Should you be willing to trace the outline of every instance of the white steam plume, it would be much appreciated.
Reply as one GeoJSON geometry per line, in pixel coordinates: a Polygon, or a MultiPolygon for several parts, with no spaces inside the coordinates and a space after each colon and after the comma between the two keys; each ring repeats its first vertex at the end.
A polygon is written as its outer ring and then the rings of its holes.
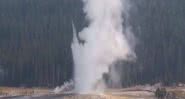
{"type": "Polygon", "coordinates": [[[79,33],[77,34],[74,25],[73,26],[73,30],[74,35],[73,39],[72,48],[73,55],[75,68],[74,73],[75,88],[77,92],[81,93],[85,93],[99,91],[100,89],[103,90],[105,86],[103,82],[102,74],[109,72],[109,67],[111,64],[119,59],[123,60],[127,60],[129,55],[133,53],[127,39],[126,38],[125,33],[123,33],[123,28],[122,24],[124,21],[122,15],[127,12],[126,7],[126,0],[83,0],[84,5],[84,12],[86,13],[86,17],[90,24],[79,33]],[[79,39],[83,40],[86,42],[84,44],[80,43],[77,36],[79,34],[79,39]]]}

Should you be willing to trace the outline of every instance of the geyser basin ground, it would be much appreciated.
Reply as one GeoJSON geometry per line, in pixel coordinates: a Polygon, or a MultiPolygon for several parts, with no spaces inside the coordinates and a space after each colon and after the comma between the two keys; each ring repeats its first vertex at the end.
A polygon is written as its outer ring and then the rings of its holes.
{"type": "MultiPolygon", "coordinates": [[[[97,93],[81,94],[71,93],[67,92],[58,94],[49,93],[41,95],[27,95],[26,93],[25,97],[23,94],[19,96],[7,96],[3,98],[10,99],[141,99],[139,98],[153,99],[153,93],[141,92],[137,91],[139,92],[126,91],[125,93],[123,90],[110,90],[104,93],[97,93]],[[138,96],[138,94],[140,95],[142,96],[138,96]]],[[[37,94],[39,94],[38,92],[37,94]]]]}
{"type": "MultiPolygon", "coordinates": [[[[1,88],[0,86],[0,99],[2,98],[5,99],[155,99],[154,94],[154,93],[153,89],[148,89],[143,87],[137,88],[136,87],[124,89],[110,89],[103,93],[79,94],[74,93],[70,92],[62,92],[59,94],[54,94],[52,91],[52,89],[48,89],[30,88],[32,89],[25,88],[27,89],[21,88],[9,88],[5,87],[1,88]],[[30,93],[34,91],[36,92],[34,93],[30,93]]],[[[185,99],[185,87],[167,87],[167,91],[175,93],[176,96],[181,97],[181,99],[185,99]]]]}
{"type": "MultiPolygon", "coordinates": [[[[154,96],[154,89],[148,88],[150,87],[146,87],[140,86],[142,87],[135,87],[123,89],[110,89],[103,93],[79,94],[74,93],[70,92],[62,92],[59,94],[54,94],[52,89],[48,89],[32,88],[16,88],[0,87],[0,99],[2,98],[3,99],[156,99],[154,96]]],[[[167,91],[173,93],[178,97],[180,97],[176,99],[185,99],[185,87],[166,87],[167,91]]]]}

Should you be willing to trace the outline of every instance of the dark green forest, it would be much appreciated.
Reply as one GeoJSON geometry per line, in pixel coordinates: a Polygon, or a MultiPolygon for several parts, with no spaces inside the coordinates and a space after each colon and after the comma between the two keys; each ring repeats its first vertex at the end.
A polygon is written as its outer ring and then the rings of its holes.
{"type": "MultiPolygon", "coordinates": [[[[20,86],[31,87],[35,86],[54,87],[58,85],[62,85],[65,81],[68,81],[73,78],[73,63],[71,50],[72,32],[72,28],[71,24],[73,20],[78,32],[89,23],[85,21],[83,10],[83,3],[79,0],[0,0],[0,86],[20,86]]],[[[136,38],[136,44],[135,51],[138,58],[132,62],[123,62],[119,64],[118,68],[121,73],[122,83],[123,86],[129,86],[137,84],[153,84],[158,82],[162,82],[167,85],[180,82],[185,83],[185,10],[185,0],[130,0],[132,6],[129,11],[129,17],[127,17],[126,24],[130,26],[136,38]]]]}

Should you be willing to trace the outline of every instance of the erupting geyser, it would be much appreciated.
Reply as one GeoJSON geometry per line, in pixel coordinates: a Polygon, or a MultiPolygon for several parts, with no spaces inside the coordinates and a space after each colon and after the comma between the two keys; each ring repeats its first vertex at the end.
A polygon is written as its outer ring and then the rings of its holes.
{"type": "Polygon", "coordinates": [[[79,93],[85,93],[101,91],[106,87],[103,80],[103,74],[108,72],[109,66],[111,66],[113,62],[117,61],[118,59],[121,60],[127,60],[129,55],[134,53],[129,45],[128,40],[126,36],[127,33],[123,33],[127,30],[124,30],[122,25],[124,21],[122,15],[127,12],[127,8],[125,6],[127,2],[125,1],[127,0],[83,0],[84,5],[84,12],[86,13],[86,17],[89,22],[89,25],[83,29],[80,33],[76,33],[76,31],[74,26],[73,24],[74,35],[73,39],[72,48],[73,55],[75,68],[74,73],[75,91],[79,93]],[[79,39],[85,41],[85,43],[81,43],[80,44],[79,39]]]}

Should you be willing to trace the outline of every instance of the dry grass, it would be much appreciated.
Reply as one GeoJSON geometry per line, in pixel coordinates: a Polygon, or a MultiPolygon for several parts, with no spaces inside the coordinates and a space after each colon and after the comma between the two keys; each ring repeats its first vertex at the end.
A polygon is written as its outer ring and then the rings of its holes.
{"type": "Polygon", "coordinates": [[[169,91],[169,92],[173,94],[177,97],[179,97],[183,99],[185,99],[185,91],[183,90],[176,89],[169,91]]]}
{"type": "Polygon", "coordinates": [[[21,88],[7,87],[0,87],[0,95],[7,96],[17,96],[26,95],[30,96],[28,95],[41,94],[48,94],[49,92],[49,90],[45,88],[21,88]]]}

